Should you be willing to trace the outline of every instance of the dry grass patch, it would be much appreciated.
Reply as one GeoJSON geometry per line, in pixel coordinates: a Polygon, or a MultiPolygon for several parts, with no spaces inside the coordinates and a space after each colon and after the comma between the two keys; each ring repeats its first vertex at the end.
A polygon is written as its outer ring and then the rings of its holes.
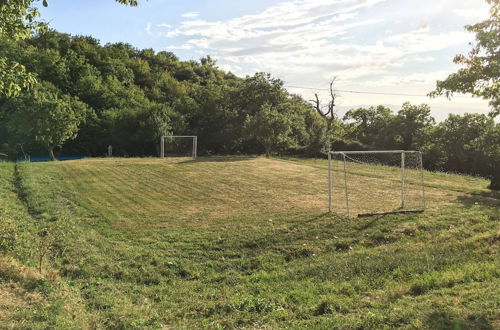
{"type": "MultiPolygon", "coordinates": [[[[201,158],[195,161],[188,158],[96,159],[63,162],[42,165],[62,170],[73,195],[86,208],[113,221],[117,226],[127,228],[161,227],[181,223],[186,226],[197,226],[240,216],[251,216],[263,213],[322,213],[328,210],[327,160],[286,160],[257,157],[224,157],[209,158],[201,158]]],[[[347,171],[348,181],[349,207],[352,215],[369,212],[379,212],[397,210],[400,205],[400,192],[399,169],[385,166],[371,166],[355,164],[347,171]]],[[[424,172],[425,206],[427,210],[433,211],[459,203],[471,197],[483,198],[487,203],[496,203],[499,199],[476,195],[486,191],[487,181],[483,179],[440,173],[424,172]]],[[[406,209],[422,209],[422,188],[419,184],[420,172],[407,169],[406,190],[406,209]]],[[[340,214],[345,214],[344,176],[337,174],[334,178],[334,210],[340,214]]]]}
{"type": "Polygon", "coordinates": [[[32,308],[36,305],[42,303],[44,299],[42,295],[37,292],[30,292],[23,287],[42,279],[41,275],[31,268],[20,264],[14,260],[0,257],[0,278],[1,282],[0,287],[0,328],[17,328],[21,326],[16,320],[18,315],[25,310],[32,308]]]}
{"type": "Polygon", "coordinates": [[[223,162],[201,160],[196,162],[179,159],[135,159],[127,160],[127,166],[121,166],[125,161],[114,159],[90,160],[50,164],[62,169],[73,189],[73,193],[91,209],[98,210],[108,217],[118,222],[120,226],[127,226],[127,218],[141,218],[142,225],[154,224],[158,226],[158,219],[181,221],[211,221],[225,219],[243,214],[251,215],[263,212],[326,211],[326,197],[325,175],[321,169],[299,164],[291,164],[277,160],[260,158],[223,162]]]}

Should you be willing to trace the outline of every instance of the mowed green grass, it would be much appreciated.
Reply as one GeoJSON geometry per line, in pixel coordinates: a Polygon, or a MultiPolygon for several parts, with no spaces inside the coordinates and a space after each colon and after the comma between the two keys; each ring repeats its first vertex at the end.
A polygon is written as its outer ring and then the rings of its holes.
{"type": "MultiPolygon", "coordinates": [[[[258,157],[210,157],[193,161],[189,159],[100,159],[36,164],[0,165],[3,180],[0,184],[2,219],[7,218],[4,232],[19,232],[16,238],[6,238],[0,262],[0,297],[10,297],[0,310],[8,311],[0,325],[20,324],[24,327],[124,328],[283,328],[500,328],[500,266],[498,249],[500,244],[500,195],[486,190],[487,180],[440,173],[425,173],[428,212],[421,214],[363,218],[347,218],[327,213],[327,164],[325,160],[269,159],[258,157]],[[42,260],[42,274],[38,274],[41,251],[47,251],[42,260]]],[[[370,194],[369,180],[387,179],[392,169],[380,168],[368,179],[354,168],[350,178],[355,189],[370,194]]]]}

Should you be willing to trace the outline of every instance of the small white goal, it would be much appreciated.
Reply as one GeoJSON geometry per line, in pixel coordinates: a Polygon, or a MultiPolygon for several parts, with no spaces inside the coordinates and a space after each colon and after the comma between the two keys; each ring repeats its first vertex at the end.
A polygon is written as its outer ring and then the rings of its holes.
{"type": "Polygon", "coordinates": [[[173,136],[162,136],[160,143],[160,158],[171,157],[190,157],[196,160],[197,156],[198,140],[197,136],[184,136],[176,135],[178,136],[171,135],[173,136]]]}
{"type": "Polygon", "coordinates": [[[424,184],[424,177],[422,161],[422,153],[418,151],[392,150],[381,150],[377,151],[331,151],[328,155],[329,201],[329,210],[347,216],[357,215],[357,217],[401,213],[412,213],[421,212],[426,208],[424,184]]]}

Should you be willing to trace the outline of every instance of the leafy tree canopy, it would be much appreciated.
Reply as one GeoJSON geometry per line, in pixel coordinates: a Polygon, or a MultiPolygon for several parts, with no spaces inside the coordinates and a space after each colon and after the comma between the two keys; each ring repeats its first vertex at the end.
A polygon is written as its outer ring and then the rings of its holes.
{"type": "Polygon", "coordinates": [[[491,5],[490,16],[487,20],[471,25],[467,25],[466,29],[476,35],[476,41],[469,53],[465,55],[461,54],[454,58],[454,63],[465,66],[454,73],[448,76],[445,80],[437,82],[437,88],[429,94],[430,96],[445,95],[449,97],[455,92],[464,93],[470,93],[475,96],[484,98],[489,100],[492,111],[490,115],[495,116],[500,114],[500,83],[499,79],[500,75],[500,0],[487,0],[491,5]]]}
{"type": "Polygon", "coordinates": [[[87,106],[75,98],[61,93],[56,87],[48,83],[42,83],[32,93],[16,98],[8,100],[4,110],[7,114],[8,128],[11,134],[18,143],[23,143],[29,138],[43,145],[49,153],[51,159],[55,159],[53,151],[55,147],[60,147],[66,140],[75,138],[78,132],[79,126],[89,115],[89,110],[87,106]]]}
{"type": "MultiPolygon", "coordinates": [[[[0,38],[6,38],[10,40],[16,40],[28,38],[36,33],[45,31],[47,28],[47,24],[39,20],[40,13],[35,4],[41,1],[39,0],[0,0],[0,38]]],[[[33,87],[37,81],[35,75],[27,71],[24,66],[16,62],[10,61],[6,58],[0,57],[0,96],[12,97],[20,94],[22,90],[27,90],[33,87]]],[[[138,5],[138,0],[115,0],[125,5],[134,6],[138,5]]],[[[43,6],[48,6],[48,0],[42,0],[43,6]]]]}
{"type": "Polygon", "coordinates": [[[248,115],[245,121],[245,129],[249,138],[253,137],[264,147],[267,158],[275,151],[281,148],[282,149],[290,148],[296,142],[295,138],[292,134],[292,120],[290,115],[285,112],[281,112],[275,107],[268,103],[263,104],[258,112],[252,116],[248,115]]]}

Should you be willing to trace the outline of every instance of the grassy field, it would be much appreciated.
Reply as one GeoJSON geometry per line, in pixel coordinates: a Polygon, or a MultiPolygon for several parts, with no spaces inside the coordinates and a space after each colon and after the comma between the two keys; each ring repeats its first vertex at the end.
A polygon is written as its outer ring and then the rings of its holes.
{"type": "MultiPolygon", "coordinates": [[[[210,157],[194,161],[187,159],[95,159],[49,163],[16,164],[0,163],[0,327],[39,328],[283,328],[473,328],[492,329],[500,327],[500,195],[486,189],[487,181],[479,178],[439,173],[424,173],[428,210],[422,214],[362,218],[347,218],[327,213],[327,164],[324,160],[272,159],[257,157],[210,157]]],[[[353,168],[350,178],[358,194],[370,192],[366,182],[390,176],[390,169],[378,168],[373,178],[368,178],[353,168]]]]}

